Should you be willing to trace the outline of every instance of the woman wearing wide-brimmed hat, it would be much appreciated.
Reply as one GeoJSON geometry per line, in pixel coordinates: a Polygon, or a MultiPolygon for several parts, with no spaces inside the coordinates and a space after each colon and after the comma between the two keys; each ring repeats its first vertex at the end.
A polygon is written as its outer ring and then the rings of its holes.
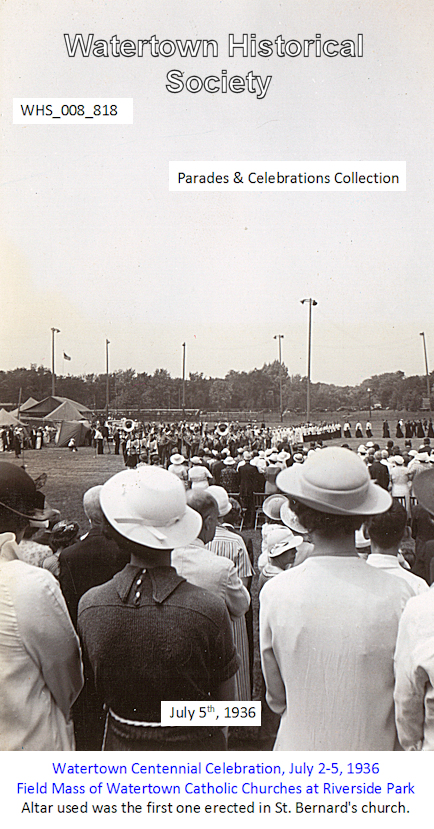
{"type": "MultiPolygon", "coordinates": [[[[229,616],[224,601],[219,597],[185,580],[171,565],[172,550],[188,545],[198,537],[202,527],[202,516],[187,504],[185,488],[177,477],[162,468],[143,465],[134,470],[120,472],[105,483],[100,492],[100,503],[110,532],[121,550],[130,554],[130,563],[109,581],[88,591],[79,602],[78,623],[89,673],[95,679],[95,691],[108,710],[103,750],[225,750],[225,739],[219,727],[170,727],[161,725],[161,702],[165,700],[206,702],[216,699],[233,699],[233,677],[238,669],[229,616]]],[[[218,505],[210,498],[216,513],[218,505]]]]}
{"type": "Polygon", "coordinates": [[[348,449],[335,447],[312,453],[303,465],[296,465],[281,472],[277,479],[278,487],[288,495],[290,506],[308,532],[314,548],[307,559],[266,584],[261,592],[261,655],[269,706],[282,716],[274,750],[393,750],[396,744],[393,699],[393,655],[400,615],[413,590],[405,582],[371,567],[356,554],[354,535],[366,516],[385,512],[392,503],[391,495],[373,482],[363,461],[348,449]]]}

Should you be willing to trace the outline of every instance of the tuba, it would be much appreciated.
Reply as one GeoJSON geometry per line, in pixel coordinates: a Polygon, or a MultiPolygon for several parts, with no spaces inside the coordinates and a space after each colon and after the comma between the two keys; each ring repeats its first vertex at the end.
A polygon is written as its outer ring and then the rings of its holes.
{"type": "Polygon", "coordinates": [[[229,433],[229,424],[225,423],[226,422],[222,422],[218,424],[216,428],[216,432],[219,436],[223,437],[228,435],[229,433]]]}

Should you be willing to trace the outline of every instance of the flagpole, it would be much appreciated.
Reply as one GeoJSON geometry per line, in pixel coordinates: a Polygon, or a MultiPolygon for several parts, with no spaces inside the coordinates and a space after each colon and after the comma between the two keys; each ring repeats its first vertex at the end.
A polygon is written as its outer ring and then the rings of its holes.
{"type": "Polygon", "coordinates": [[[55,380],[56,382],[55,373],[55,333],[61,333],[59,329],[53,327],[51,328],[52,336],[52,396],[55,397],[55,380]]]}

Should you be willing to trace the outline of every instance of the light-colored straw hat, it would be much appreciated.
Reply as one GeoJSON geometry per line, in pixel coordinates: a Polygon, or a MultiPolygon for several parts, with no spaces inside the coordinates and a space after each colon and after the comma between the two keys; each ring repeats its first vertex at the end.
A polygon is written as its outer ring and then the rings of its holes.
{"type": "Polygon", "coordinates": [[[124,470],[110,478],[102,487],[100,495],[101,507],[108,521],[120,535],[141,545],[157,549],[170,549],[187,545],[197,537],[201,529],[202,521],[200,514],[187,505],[185,487],[179,478],[161,467],[144,465],[131,470],[124,470]]]}
{"type": "Polygon", "coordinates": [[[303,537],[291,534],[284,540],[280,542],[275,544],[268,550],[268,554],[271,559],[278,556],[289,550],[293,549],[299,546],[303,543],[303,537]]]}
{"type": "Polygon", "coordinates": [[[183,464],[186,460],[186,459],[183,455],[179,453],[176,453],[169,457],[171,458],[170,459],[171,463],[175,465],[179,465],[183,464]]]}
{"type": "Polygon", "coordinates": [[[217,503],[219,510],[219,517],[222,517],[226,515],[232,510],[232,506],[230,502],[228,494],[224,487],[216,485],[212,485],[207,488],[207,493],[213,496],[217,503]]]}
{"type": "Polygon", "coordinates": [[[275,493],[270,495],[263,501],[262,508],[263,511],[267,517],[273,520],[279,521],[281,517],[281,509],[282,505],[289,503],[286,495],[275,493]]]}
{"type": "Polygon", "coordinates": [[[321,452],[312,454],[302,466],[289,468],[279,473],[276,480],[277,486],[289,496],[312,508],[325,513],[345,515],[372,515],[387,511],[393,502],[390,494],[373,482],[363,461],[356,454],[341,447],[328,447],[321,452]]]}

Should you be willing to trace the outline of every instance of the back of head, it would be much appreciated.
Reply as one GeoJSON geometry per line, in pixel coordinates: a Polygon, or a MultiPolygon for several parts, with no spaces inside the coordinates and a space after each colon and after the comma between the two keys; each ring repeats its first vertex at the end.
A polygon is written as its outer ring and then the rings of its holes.
{"type": "Polygon", "coordinates": [[[371,541],[379,547],[387,550],[396,546],[403,537],[407,523],[407,516],[405,508],[397,501],[395,501],[387,512],[372,517],[367,521],[367,527],[371,541]]]}
{"type": "Polygon", "coordinates": [[[210,493],[205,490],[194,489],[187,492],[187,505],[201,515],[203,519],[216,512],[218,516],[218,505],[216,500],[210,493]]]}
{"type": "Polygon", "coordinates": [[[83,500],[83,508],[87,518],[93,527],[98,527],[102,526],[104,518],[100,503],[100,493],[103,486],[99,485],[91,488],[84,493],[83,500]]]}

